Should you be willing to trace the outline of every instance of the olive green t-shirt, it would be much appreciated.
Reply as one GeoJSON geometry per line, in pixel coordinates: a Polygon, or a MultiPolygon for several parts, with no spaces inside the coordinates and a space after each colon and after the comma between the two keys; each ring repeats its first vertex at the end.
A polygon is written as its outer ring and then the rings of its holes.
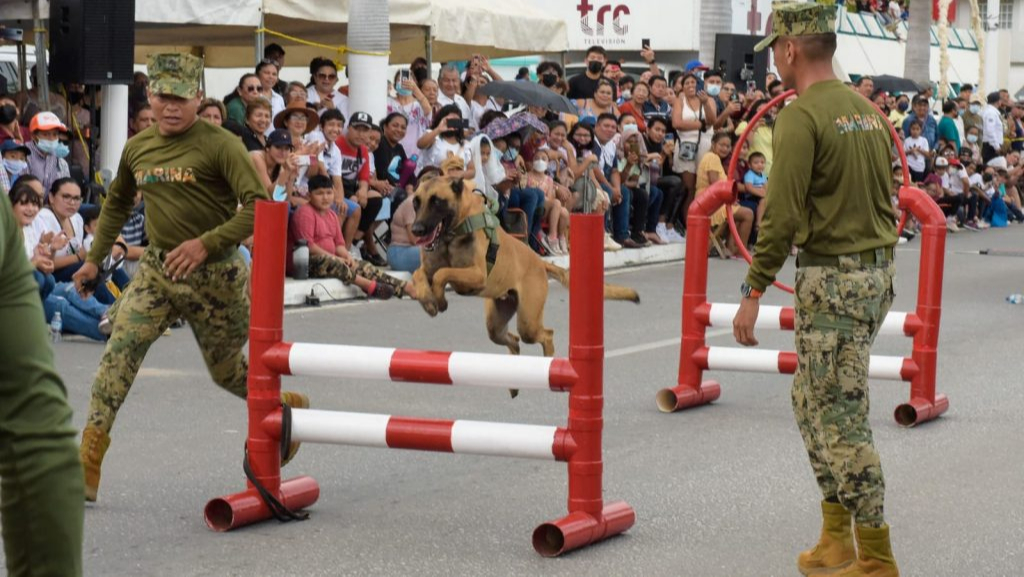
{"type": "Polygon", "coordinates": [[[256,199],[267,199],[268,195],[241,141],[228,131],[199,119],[189,129],[178,135],[162,136],[155,125],[129,139],[123,151],[116,178],[112,184],[102,211],[96,236],[87,260],[98,264],[104,258],[133,209],[136,190],[142,190],[146,207],[145,229],[151,246],[170,251],[188,239],[200,238],[212,261],[233,252],[236,245],[252,234],[256,199]]]}
{"type": "Polygon", "coordinates": [[[763,290],[772,282],[788,256],[791,244],[816,255],[845,255],[897,244],[895,212],[891,202],[892,142],[887,123],[862,96],[855,93],[838,80],[815,83],[779,114],[774,129],[774,163],[768,178],[766,205],[753,260],[745,282],[757,290],[763,290]]]}

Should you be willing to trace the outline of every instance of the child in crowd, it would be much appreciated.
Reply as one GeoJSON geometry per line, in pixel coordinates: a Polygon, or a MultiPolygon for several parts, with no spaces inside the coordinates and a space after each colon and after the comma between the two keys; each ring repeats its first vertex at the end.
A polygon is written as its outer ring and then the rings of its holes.
{"type": "MultiPolygon", "coordinates": [[[[732,148],[731,136],[726,132],[719,132],[714,135],[711,142],[711,150],[703,156],[698,167],[696,184],[698,197],[711,185],[725,178],[725,169],[722,161],[730,156],[732,148]]],[[[741,241],[746,245],[749,241],[754,219],[753,211],[737,202],[733,207],[734,217],[741,241]]],[[[728,234],[725,250],[728,254],[721,256],[742,259],[732,234],[728,234]]],[[[727,221],[726,207],[722,206],[711,218],[712,227],[717,232],[718,227],[727,221]]]]}
{"type": "Polygon", "coordinates": [[[748,156],[749,168],[744,176],[742,192],[739,196],[740,204],[748,208],[755,213],[755,227],[760,227],[764,212],[765,203],[761,201],[765,198],[767,187],[767,178],[764,172],[766,159],[762,153],[754,152],[748,156]]]}
{"type": "Polygon", "coordinates": [[[526,188],[537,188],[543,191],[545,197],[544,212],[548,222],[548,230],[545,248],[552,255],[563,255],[568,254],[568,242],[569,212],[555,195],[554,182],[547,172],[550,155],[547,149],[538,149],[534,154],[531,170],[526,177],[526,188]]]}
{"type": "Polygon", "coordinates": [[[910,137],[904,140],[904,152],[906,153],[908,166],[911,174],[911,181],[919,184],[925,181],[927,162],[931,156],[931,152],[928,141],[922,135],[922,127],[920,121],[914,120],[910,126],[910,137]]]}
{"type": "MultiPolygon", "coordinates": [[[[385,300],[395,296],[413,294],[413,284],[387,275],[366,261],[355,261],[347,249],[336,213],[331,209],[334,193],[330,179],[322,174],[309,178],[309,202],[295,210],[290,222],[287,255],[292,255],[296,244],[299,240],[305,240],[309,249],[309,277],[314,278],[336,278],[346,284],[354,284],[363,290],[368,296],[385,300]]],[[[293,259],[287,258],[288,275],[293,274],[293,259]]]]}

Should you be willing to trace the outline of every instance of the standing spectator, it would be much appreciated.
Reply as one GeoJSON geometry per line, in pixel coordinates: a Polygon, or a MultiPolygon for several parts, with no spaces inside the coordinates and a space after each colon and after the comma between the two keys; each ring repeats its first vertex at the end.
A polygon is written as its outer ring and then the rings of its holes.
{"type": "Polygon", "coordinates": [[[970,156],[970,161],[979,165],[983,163],[981,152],[980,139],[981,131],[977,126],[972,126],[967,130],[966,139],[961,148],[961,156],[968,152],[970,156]]]}
{"type": "Polygon", "coordinates": [[[938,138],[943,140],[953,145],[958,156],[961,144],[959,132],[956,122],[959,118],[958,113],[958,108],[955,102],[951,100],[945,100],[942,107],[943,115],[938,124],[937,132],[938,138]]]}
{"type": "Polygon", "coordinates": [[[644,104],[642,112],[645,118],[645,122],[649,122],[651,118],[658,116],[670,120],[672,116],[672,106],[669,99],[669,87],[668,82],[664,76],[656,75],[651,77],[650,81],[651,95],[649,101],[644,104]]]}
{"type": "Polygon", "coordinates": [[[259,95],[268,101],[271,105],[271,114],[274,116],[285,108],[286,104],[282,95],[276,92],[275,88],[279,83],[279,67],[274,60],[265,59],[256,66],[255,73],[260,82],[260,87],[259,95]]]}
{"type": "Polygon", "coordinates": [[[229,119],[235,122],[240,126],[245,124],[246,118],[246,110],[248,105],[261,99],[260,93],[262,86],[260,81],[256,74],[252,73],[246,73],[241,76],[236,90],[224,97],[224,103],[226,107],[229,119]]]}
{"type": "Polygon", "coordinates": [[[440,93],[438,84],[435,80],[427,78],[420,84],[420,88],[430,105],[430,109],[428,111],[428,118],[433,118],[442,106],[438,100],[440,93]]]}
{"type": "Polygon", "coordinates": [[[538,78],[538,82],[542,84],[553,91],[555,91],[557,86],[563,75],[562,68],[558,63],[551,61],[544,61],[537,65],[536,72],[538,78]]]}
{"type": "Polygon", "coordinates": [[[0,96],[0,144],[8,140],[13,140],[20,144],[25,144],[31,140],[31,132],[24,126],[20,124],[19,117],[19,110],[14,99],[8,96],[0,96]]]}
{"type": "MultiPolygon", "coordinates": [[[[272,43],[264,47],[264,59],[272,61],[277,65],[278,72],[285,67],[285,50],[278,43],[272,43]]],[[[287,93],[288,83],[282,80],[278,80],[273,89],[283,97],[287,93]]]]}
{"type": "Polygon", "coordinates": [[[982,140],[982,156],[985,163],[1000,155],[1003,146],[1004,132],[1002,117],[997,106],[1000,101],[1000,92],[992,92],[987,97],[987,104],[981,113],[983,127],[982,140]]]}
{"type": "Polygon", "coordinates": [[[588,48],[585,58],[586,70],[568,80],[569,89],[566,96],[572,100],[584,100],[593,98],[607,62],[607,53],[603,47],[594,45],[588,48]]]}
{"type": "Polygon", "coordinates": [[[718,98],[718,102],[722,103],[722,107],[719,109],[714,128],[716,131],[720,130],[724,130],[732,134],[735,130],[735,121],[738,120],[742,112],[742,106],[739,95],[737,95],[735,85],[731,82],[725,82],[722,86],[718,98]]]}
{"type": "Polygon", "coordinates": [[[31,153],[28,158],[29,172],[39,178],[44,190],[48,191],[56,180],[70,176],[69,166],[65,160],[71,150],[59,140],[59,134],[68,132],[66,127],[53,112],[41,112],[32,117],[30,128],[33,142],[27,143],[31,153]]]}
{"type": "Polygon", "coordinates": [[[608,113],[618,117],[620,112],[615,104],[614,95],[615,93],[613,83],[608,79],[602,78],[598,82],[592,98],[577,100],[576,105],[579,112],[579,117],[581,122],[595,122],[598,117],[603,114],[608,113]]]}
{"type": "Polygon", "coordinates": [[[971,94],[968,99],[968,105],[967,110],[963,116],[964,126],[966,131],[973,127],[977,128],[980,135],[983,128],[983,124],[981,116],[981,112],[984,106],[984,101],[979,94],[971,94]]]}
{"type": "Polygon", "coordinates": [[[371,162],[368,150],[366,146],[370,133],[374,128],[371,116],[364,112],[356,112],[350,120],[346,134],[335,141],[341,153],[342,165],[342,180],[345,197],[356,201],[361,208],[361,216],[354,238],[355,242],[363,241],[362,257],[377,266],[386,266],[386,260],[378,254],[372,230],[372,226],[383,204],[383,199],[380,193],[370,189],[371,162]]]}
{"type": "Polygon", "coordinates": [[[1015,103],[1012,108],[1008,118],[1010,141],[1010,150],[1020,153],[1024,151],[1024,100],[1015,103]]]}
{"type": "Polygon", "coordinates": [[[150,105],[146,104],[138,107],[129,120],[129,138],[141,132],[155,123],[155,117],[150,105]]]}
{"type": "Polygon", "coordinates": [[[314,105],[318,114],[322,114],[326,109],[337,109],[347,117],[349,104],[348,97],[335,89],[338,79],[338,72],[337,67],[333,61],[326,58],[319,57],[313,59],[310,64],[310,70],[311,76],[310,85],[307,89],[306,102],[314,105]]]}
{"type": "Polygon", "coordinates": [[[441,69],[439,76],[438,83],[440,91],[437,97],[437,103],[442,107],[453,105],[457,106],[463,119],[471,120],[471,111],[469,105],[460,93],[461,84],[457,68],[451,64],[446,64],[441,69]]]}
{"type": "Polygon", "coordinates": [[[432,106],[426,96],[417,84],[411,77],[402,79],[401,70],[395,76],[396,98],[388,100],[387,114],[400,113],[407,119],[407,127],[402,142],[407,157],[419,156],[420,151],[416,143],[422,135],[430,130],[430,124],[433,114],[432,106]]]}
{"type": "Polygon", "coordinates": [[[198,110],[199,117],[217,126],[222,126],[226,117],[226,109],[222,102],[213,98],[206,98],[201,103],[198,110]]]}
{"type": "Polygon", "coordinates": [[[889,119],[899,132],[900,131],[905,137],[906,133],[903,130],[904,121],[908,114],[910,106],[910,98],[905,94],[900,94],[896,99],[896,104],[890,112],[889,119]]]}
{"type": "MultiPolygon", "coordinates": [[[[6,327],[0,344],[5,356],[0,388],[0,473],[3,485],[0,501],[6,572],[12,576],[45,575],[80,576],[82,572],[83,505],[81,499],[81,465],[74,451],[75,432],[71,424],[72,411],[68,405],[66,389],[54,367],[53,348],[47,343],[47,331],[37,283],[23,249],[22,228],[17,221],[5,194],[0,206],[0,289],[4,295],[3,316],[6,327]]],[[[23,197],[36,210],[38,205],[23,197]]]]}
{"type": "Polygon", "coordinates": [[[716,104],[705,92],[697,91],[698,79],[692,73],[686,73],[682,79],[682,93],[678,96],[672,109],[672,126],[677,132],[677,139],[672,167],[674,173],[681,175],[686,193],[681,206],[681,214],[685,217],[696,192],[697,164],[711,148],[711,138],[713,134],[713,127],[717,119],[716,104]]]}
{"type": "Polygon", "coordinates": [[[916,119],[921,125],[922,131],[922,135],[928,143],[929,150],[935,150],[937,145],[937,124],[934,118],[930,113],[929,108],[929,101],[927,97],[920,94],[913,99],[912,109],[913,113],[907,116],[903,123],[903,135],[910,134],[910,124],[916,119]]]}
{"type": "MultiPolygon", "coordinates": [[[[716,116],[720,116],[725,108],[725,104],[720,98],[723,81],[721,72],[712,69],[705,72],[703,77],[704,85],[704,90],[714,102],[716,110],[716,116]]],[[[716,119],[716,125],[718,124],[716,119]]]]}
{"type": "Polygon", "coordinates": [[[915,183],[921,183],[925,181],[928,160],[933,156],[927,140],[922,135],[922,126],[920,121],[912,118],[909,128],[909,136],[904,139],[904,151],[907,156],[908,167],[910,171],[911,181],[915,183]]]}

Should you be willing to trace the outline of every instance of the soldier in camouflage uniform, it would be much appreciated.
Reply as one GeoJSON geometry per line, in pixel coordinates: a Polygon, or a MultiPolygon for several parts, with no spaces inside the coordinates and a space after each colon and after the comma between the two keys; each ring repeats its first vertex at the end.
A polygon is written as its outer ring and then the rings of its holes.
{"type": "Polygon", "coordinates": [[[792,390],[793,409],[822,495],[823,529],[817,546],[798,555],[798,569],[804,574],[887,577],[899,576],[883,515],[884,481],[868,418],[868,367],[871,344],[893,300],[893,248],[897,240],[894,211],[890,200],[891,142],[887,124],[864,98],[845,87],[833,74],[832,61],[836,48],[835,8],[818,4],[775,3],[772,33],[757,48],[772,47],[779,74],[787,88],[795,88],[800,97],[778,115],[775,126],[775,160],[766,197],[766,207],[753,261],[741,290],[743,298],[734,322],[735,337],[742,345],[757,345],[753,332],[758,313],[758,298],[775,277],[793,244],[800,247],[795,294],[795,336],[798,364],[792,390]],[[810,154],[787,154],[796,149],[810,154]]]}
{"type": "MultiPolygon", "coordinates": [[[[109,432],[149,347],[177,318],[184,318],[192,329],[213,381],[241,399],[247,395],[247,362],[241,350],[247,338],[249,314],[248,270],[238,251],[238,243],[252,234],[255,202],[268,196],[240,140],[224,129],[198,120],[197,110],[202,96],[199,87],[203,67],[201,59],[185,54],[155,54],[148,62],[151,102],[158,123],[133,137],[124,148],[116,179],[110,188],[87,261],[74,276],[78,288],[97,275],[97,266],[108,252],[125,220],[131,215],[137,190],[143,191],[147,207],[146,230],[150,243],[140,261],[138,272],[110,313],[113,328],[94,381],[87,422],[79,451],[84,470],[86,500],[96,500],[102,460],[110,442],[109,432]]],[[[297,408],[309,406],[304,394],[283,393],[282,400],[297,408]]]]}

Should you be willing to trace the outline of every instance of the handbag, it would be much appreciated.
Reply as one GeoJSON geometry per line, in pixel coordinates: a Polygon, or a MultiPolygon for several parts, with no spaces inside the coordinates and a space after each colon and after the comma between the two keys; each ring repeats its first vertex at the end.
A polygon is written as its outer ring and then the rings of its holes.
{"type": "Polygon", "coordinates": [[[706,129],[706,124],[704,118],[704,109],[702,104],[699,108],[698,118],[701,122],[701,126],[696,141],[692,142],[684,141],[677,131],[677,145],[676,150],[678,159],[687,162],[692,161],[696,161],[699,149],[700,141],[703,134],[706,129]]]}

